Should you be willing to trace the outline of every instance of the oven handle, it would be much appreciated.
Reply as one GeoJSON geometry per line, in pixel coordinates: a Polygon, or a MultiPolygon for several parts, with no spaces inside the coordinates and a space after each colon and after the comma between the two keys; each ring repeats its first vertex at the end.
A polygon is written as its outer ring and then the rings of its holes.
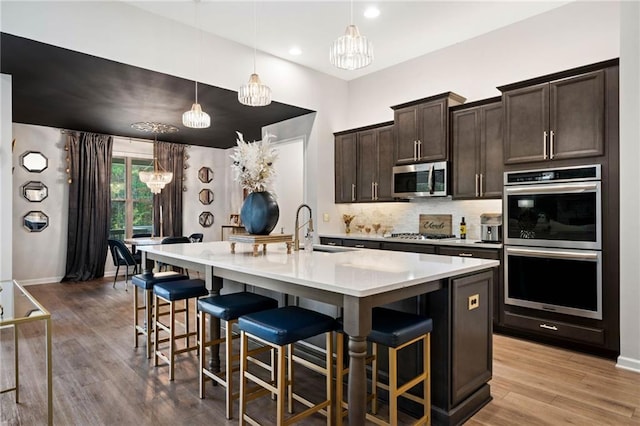
{"type": "Polygon", "coordinates": [[[508,194],[530,194],[553,193],[579,193],[591,191],[597,191],[599,188],[599,182],[585,182],[587,183],[554,185],[550,184],[546,185],[528,185],[525,187],[505,187],[505,192],[508,194]]]}
{"type": "Polygon", "coordinates": [[[599,256],[598,252],[581,252],[567,251],[545,250],[524,249],[518,248],[506,248],[507,255],[511,254],[518,255],[526,255],[538,257],[546,257],[566,259],[586,260],[597,261],[599,256]]]}

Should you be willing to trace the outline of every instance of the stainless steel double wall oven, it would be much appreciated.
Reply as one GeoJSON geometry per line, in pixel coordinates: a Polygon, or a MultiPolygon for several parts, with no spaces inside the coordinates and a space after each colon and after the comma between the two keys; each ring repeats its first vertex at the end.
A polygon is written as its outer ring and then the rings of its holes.
{"type": "Polygon", "coordinates": [[[601,174],[600,164],[586,166],[506,172],[504,176],[504,201],[505,287],[505,303],[513,305],[597,319],[602,319],[602,219],[601,174]]]}

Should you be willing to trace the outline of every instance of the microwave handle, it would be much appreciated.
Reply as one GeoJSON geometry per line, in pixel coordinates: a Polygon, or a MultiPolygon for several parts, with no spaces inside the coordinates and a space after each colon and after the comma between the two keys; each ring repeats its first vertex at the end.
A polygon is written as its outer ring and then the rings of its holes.
{"type": "Polygon", "coordinates": [[[430,194],[433,194],[434,192],[433,177],[434,166],[432,165],[430,165],[428,175],[428,189],[430,194]]]}

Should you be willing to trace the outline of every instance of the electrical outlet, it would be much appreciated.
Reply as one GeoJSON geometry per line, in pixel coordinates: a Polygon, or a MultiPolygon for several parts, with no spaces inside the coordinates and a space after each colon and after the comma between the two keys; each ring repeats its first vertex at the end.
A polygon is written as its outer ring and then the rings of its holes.
{"type": "Polygon", "coordinates": [[[324,213],[323,216],[323,220],[324,222],[328,222],[330,221],[330,217],[329,213],[324,213]]]}
{"type": "Polygon", "coordinates": [[[479,294],[475,294],[468,297],[468,310],[472,310],[478,308],[479,306],[479,294]]]}

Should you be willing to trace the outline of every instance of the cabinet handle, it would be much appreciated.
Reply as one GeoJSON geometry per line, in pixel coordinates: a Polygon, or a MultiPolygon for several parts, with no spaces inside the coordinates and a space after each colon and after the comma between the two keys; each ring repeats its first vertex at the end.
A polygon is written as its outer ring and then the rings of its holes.
{"type": "Polygon", "coordinates": [[[479,183],[478,182],[479,176],[476,172],[475,177],[475,196],[478,197],[479,195],[479,191],[478,187],[479,183]]]}
{"type": "Polygon", "coordinates": [[[374,187],[374,183],[372,180],[371,185],[371,199],[374,200],[375,200],[375,192],[374,187]]]}
{"type": "Polygon", "coordinates": [[[353,247],[358,248],[365,248],[365,246],[361,244],[357,244],[353,247]]]}
{"type": "Polygon", "coordinates": [[[421,148],[422,144],[421,140],[418,140],[418,154],[417,158],[419,161],[422,157],[422,150],[421,148]]]}
{"type": "Polygon", "coordinates": [[[375,182],[374,185],[374,192],[375,200],[378,200],[378,182],[375,182]]]}
{"type": "Polygon", "coordinates": [[[418,143],[418,141],[416,140],[414,140],[414,150],[413,154],[414,156],[413,160],[416,161],[417,161],[418,143]]]}
{"type": "Polygon", "coordinates": [[[554,331],[557,331],[558,329],[557,327],[553,325],[541,324],[540,323],[539,327],[542,328],[554,331]]]}
{"type": "Polygon", "coordinates": [[[462,257],[473,257],[473,254],[471,253],[459,253],[459,256],[462,257]]]}
{"type": "Polygon", "coordinates": [[[481,198],[483,195],[483,175],[482,173],[478,176],[480,176],[479,195],[481,198]]]}
{"type": "Polygon", "coordinates": [[[547,160],[547,145],[546,147],[547,139],[547,133],[545,130],[543,133],[543,159],[547,160]]]}
{"type": "Polygon", "coordinates": [[[355,201],[355,191],[356,185],[354,184],[352,184],[352,201],[355,201]]]}
{"type": "Polygon", "coordinates": [[[550,159],[553,159],[554,157],[554,131],[550,131],[550,159]]]}
{"type": "Polygon", "coordinates": [[[335,246],[337,245],[336,242],[327,242],[327,245],[331,246],[335,246]]]}

